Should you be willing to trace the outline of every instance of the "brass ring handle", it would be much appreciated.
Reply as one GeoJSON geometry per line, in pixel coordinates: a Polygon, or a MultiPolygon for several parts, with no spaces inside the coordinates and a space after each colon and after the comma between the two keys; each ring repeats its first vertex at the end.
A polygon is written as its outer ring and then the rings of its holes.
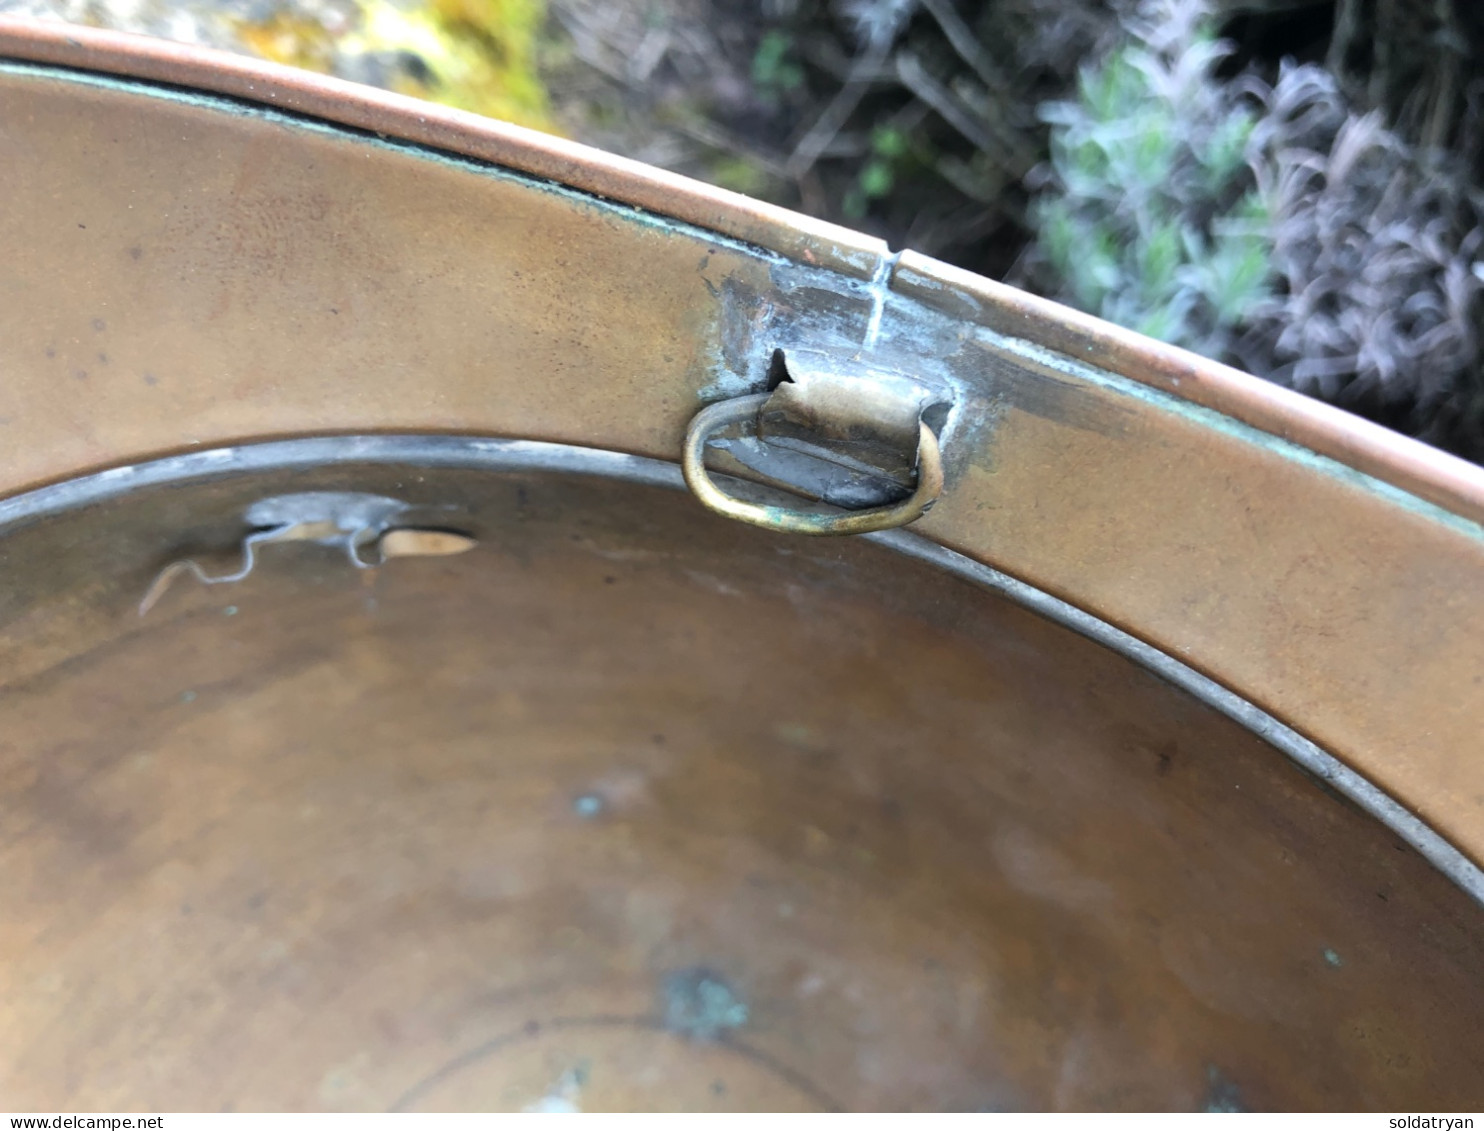
{"type": "Polygon", "coordinates": [[[708,508],[729,518],[774,530],[797,534],[830,536],[861,534],[903,526],[922,516],[940,494],[944,483],[940,448],[936,436],[926,424],[919,422],[917,484],[911,496],[895,504],[833,514],[810,513],[785,507],[749,503],[724,493],[711,479],[704,465],[704,448],[709,437],[722,428],[754,418],[770,395],[765,393],[737,398],[711,405],[697,414],[688,427],[682,457],[682,471],[692,493],[708,508]]]}

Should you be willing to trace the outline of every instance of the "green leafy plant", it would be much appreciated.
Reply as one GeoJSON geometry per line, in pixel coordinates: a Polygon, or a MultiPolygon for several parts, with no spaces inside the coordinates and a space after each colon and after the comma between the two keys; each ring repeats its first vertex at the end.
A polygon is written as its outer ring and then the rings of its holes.
{"type": "Polygon", "coordinates": [[[775,100],[784,95],[797,89],[803,84],[805,76],[802,68],[793,57],[794,45],[793,37],[784,31],[773,29],[763,35],[754,54],[751,68],[753,83],[760,93],[775,100]]]}
{"type": "Polygon", "coordinates": [[[1217,81],[1216,69],[1229,50],[1209,33],[1203,6],[1190,0],[1153,0],[1128,22],[1129,40],[1080,74],[1077,100],[1046,105],[1041,112],[1051,126],[1049,165],[1041,173],[1042,191],[1033,209],[1040,274],[1056,297],[1137,331],[1218,357],[1229,354],[1239,328],[1271,295],[1271,222],[1246,157],[1260,106],[1249,96],[1217,81]]]}
{"type": "Polygon", "coordinates": [[[890,125],[876,127],[871,133],[869,157],[861,167],[854,186],[848,191],[841,205],[842,211],[848,218],[859,219],[865,215],[870,201],[889,196],[896,184],[899,166],[911,157],[911,144],[905,132],[890,125]]]}

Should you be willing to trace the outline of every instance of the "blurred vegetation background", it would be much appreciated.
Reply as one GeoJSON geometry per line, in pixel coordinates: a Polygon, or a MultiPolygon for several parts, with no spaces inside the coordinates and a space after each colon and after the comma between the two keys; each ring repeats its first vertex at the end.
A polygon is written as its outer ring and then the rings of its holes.
{"type": "Polygon", "coordinates": [[[545,129],[850,226],[1035,291],[1326,400],[1484,463],[1484,4],[1472,0],[0,0],[0,10],[141,32],[240,51],[545,129]]]}

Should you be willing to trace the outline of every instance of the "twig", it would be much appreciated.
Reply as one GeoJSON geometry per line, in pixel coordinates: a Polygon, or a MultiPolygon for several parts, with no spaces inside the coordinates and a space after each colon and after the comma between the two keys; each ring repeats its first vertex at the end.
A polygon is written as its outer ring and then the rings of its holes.
{"type": "Polygon", "coordinates": [[[1347,68],[1347,62],[1355,38],[1359,33],[1361,17],[1360,8],[1361,0],[1338,0],[1331,39],[1325,62],[1326,69],[1348,84],[1353,80],[1347,68]]]}
{"type": "Polygon", "coordinates": [[[711,121],[679,117],[668,123],[677,131],[710,147],[728,152],[780,179],[787,179],[791,174],[786,164],[780,158],[762,153],[743,142],[733,134],[711,121]]]}
{"type": "Polygon", "coordinates": [[[1468,43],[1457,23],[1451,0],[1434,0],[1434,10],[1439,23],[1438,40],[1443,50],[1442,73],[1434,92],[1434,103],[1420,136],[1423,147],[1431,149],[1443,146],[1451,129],[1458,93],[1461,65],[1468,52],[1468,43]]]}
{"type": "Polygon", "coordinates": [[[850,56],[831,40],[817,37],[807,37],[799,46],[799,50],[805,60],[821,70],[840,83],[848,82],[853,75],[863,81],[882,82],[896,82],[894,69],[883,64],[873,76],[856,71],[862,61],[850,56]]]}
{"type": "Polygon", "coordinates": [[[808,214],[816,216],[825,216],[829,203],[828,196],[820,179],[817,169],[810,169],[798,179],[802,210],[808,214]]]}
{"type": "Polygon", "coordinates": [[[983,209],[972,204],[919,227],[920,215],[906,235],[903,245],[927,255],[934,255],[945,246],[954,245],[962,246],[991,232],[1005,220],[1003,214],[995,209],[983,209]]]}
{"type": "Polygon", "coordinates": [[[940,115],[945,121],[979,149],[991,154],[1007,154],[1011,160],[1006,162],[1018,175],[1031,167],[1036,160],[1017,137],[997,137],[991,132],[987,123],[977,117],[947,88],[930,75],[911,52],[903,51],[896,56],[896,68],[899,79],[910,91],[940,115]]]}
{"type": "Polygon", "coordinates": [[[852,66],[851,75],[795,147],[787,163],[788,174],[797,180],[808,173],[835,135],[843,128],[851,113],[856,109],[868,88],[876,81],[891,46],[890,42],[874,44],[861,55],[852,66]]]}
{"type": "Polygon", "coordinates": [[[922,5],[937,22],[955,51],[971,67],[986,86],[997,93],[1005,93],[1012,89],[1009,79],[989,55],[967,24],[960,17],[950,0],[921,0],[922,5]]]}
{"type": "Polygon", "coordinates": [[[978,182],[973,171],[966,162],[949,156],[942,156],[932,166],[940,176],[966,197],[988,207],[1000,207],[999,195],[1005,187],[1006,178],[1002,175],[994,184],[982,184],[978,182]]]}
{"type": "MultiPolygon", "coordinates": [[[[645,80],[672,45],[673,39],[667,31],[657,41],[652,33],[646,36],[629,62],[622,65],[609,58],[609,46],[597,41],[581,18],[563,5],[556,5],[551,9],[572,37],[577,58],[606,78],[634,94],[644,105],[653,107],[654,98],[645,80]],[[655,51],[656,41],[662,50],[655,51]]],[[[665,124],[673,131],[711,148],[727,152],[757,167],[775,178],[786,179],[791,175],[781,158],[757,151],[714,122],[677,115],[665,124]]]]}
{"type": "Polygon", "coordinates": [[[632,55],[626,68],[631,80],[637,83],[646,83],[669,50],[672,42],[670,32],[661,28],[655,28],[648,32],[632,55]]]}
{"type": "Polygon", "coordinates": [[[1377,0],[1373,20],[1378,32],[1374,38],[1374,57],[1368,96],[1374,106],[1386,107],[1390,87],[1395,77],[1393,70],[1394,46],[1393,39],[1398,20],[1395,0],[1377,0]]]}

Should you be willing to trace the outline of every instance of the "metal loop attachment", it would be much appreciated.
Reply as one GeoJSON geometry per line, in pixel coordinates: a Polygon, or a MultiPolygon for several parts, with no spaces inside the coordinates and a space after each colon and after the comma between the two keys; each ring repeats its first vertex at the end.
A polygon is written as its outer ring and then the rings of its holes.
{"type": "Polygon", "coordinates": [[[721,491],[704,467],[704,451],[709,438],[726,427],[754,420],[773,395],[762,393],[720,402],[703,409],[693,419],[687,431],[682,458],[683,475],[693,494],[710,510],[736,520],[774,530],[797,534],[831,536],[862,534],[907,525],[923,515],[940,494],[944,483],[940,448],[936,436],[924,421],[918,420],[916,485],[911,495],[898,503],[831,514],[747,502],[721,491]]]}

